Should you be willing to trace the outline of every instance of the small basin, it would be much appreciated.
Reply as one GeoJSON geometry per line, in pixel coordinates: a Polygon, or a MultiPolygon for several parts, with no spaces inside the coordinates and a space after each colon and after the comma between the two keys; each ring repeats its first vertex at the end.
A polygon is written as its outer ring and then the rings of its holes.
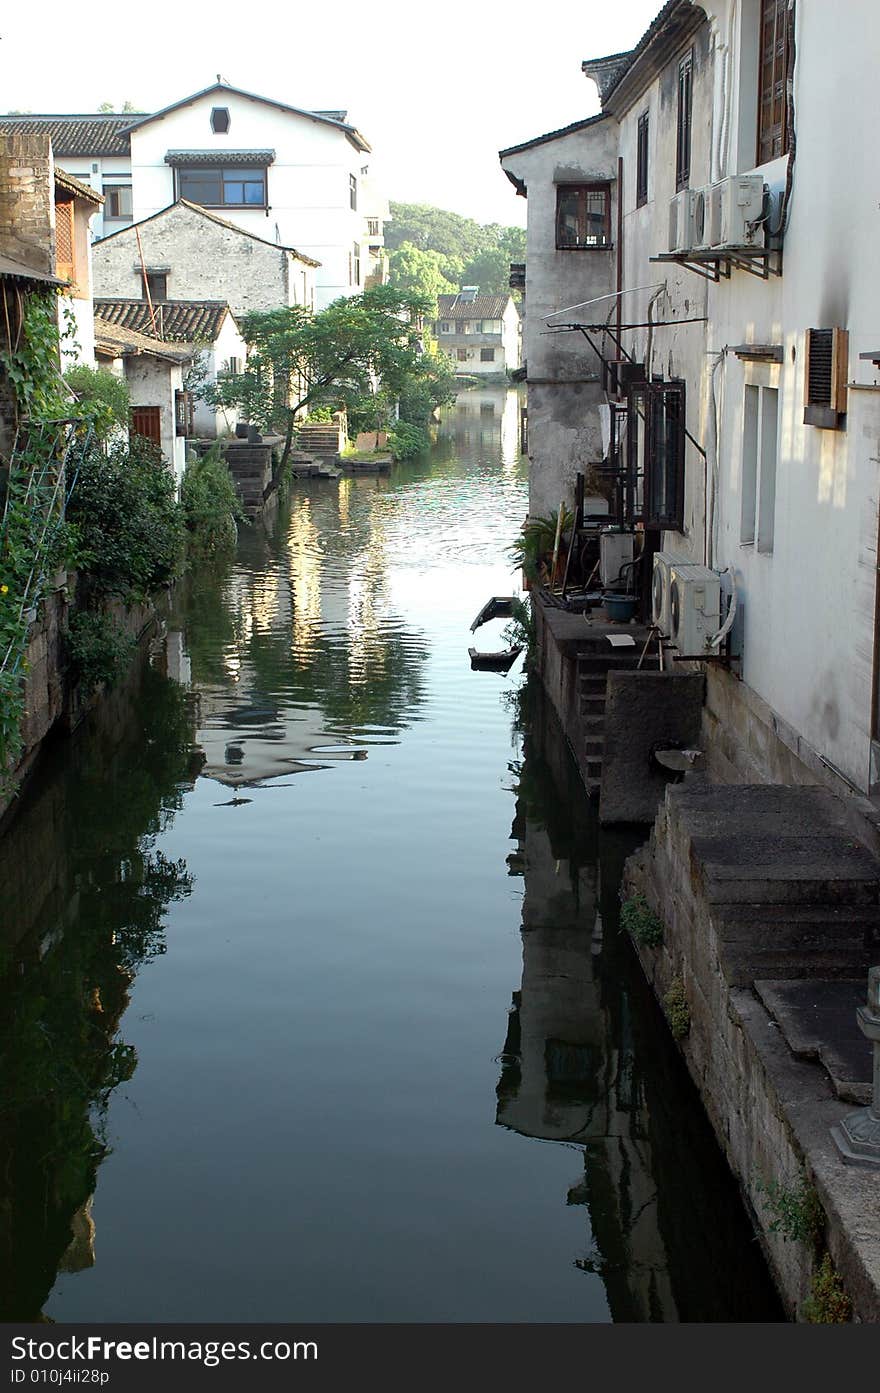
{"type": "Polygon", "coordinates": [[[615,622],[630,622],[635,615],[638,605],[638,596],[618,594],[606,592],[603,597],[604,608],[609,618],[615,622]]]}

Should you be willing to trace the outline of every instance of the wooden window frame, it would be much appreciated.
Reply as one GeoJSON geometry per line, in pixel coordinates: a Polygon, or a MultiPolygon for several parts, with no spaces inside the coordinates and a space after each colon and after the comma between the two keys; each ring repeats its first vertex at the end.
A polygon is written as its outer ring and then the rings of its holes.
{"type": "Polygon", "coordinates": [[[161,451],[161,406],[132,406],[130,413],[130,433],[149,440],[157,449],[161,451]]]}
{"type": "Polygon", "coordinates": [[[788,8],[788,0],[759,0],[758,66],[757,79],[757,127],[756,160],[759,166],[788,154],[790,140],[788,102],[788,87],[792,65],[791,27],[793,20],[793,11],[788,8]]]}
{"type": "Polygon", "coordinates": [[[678,94],[676,140],[676,192],[689,186],[691,162],[691,148],[692,134],[694,50],[693,48],[680,60],[678,68],[678,94]]]}
{"type": "Polygon", "coordinates": [[[175,193],[177,198],[184,198],[202,207],[219,209],[232,208],[248,211],[266,210],[268,206],[268,168],[262,165],[254,165],[240,168],[219,163],[211,166],[193,165],[182,165],[175,167],[175,193]],[[209,174],[218,176],[220,197],[220,202],[201,202],[182,189],[182,177],[190,174],[209,174]],[[225,200],[224,194],[227,183],[257,184],[257,180],[251,177],[245,179],[244,174],[251,174],[258,170],[261,176],[263,197],[261,202],[235,202],[225,200]]]}
{"type": "Polygon", "coordinates": [[[66,199],[55,202],[56,275],[61,279],[71,282],[71,288],[75,287],[77,282],[76,268],[76,227],[74,199],[66,199]]]}
{"type": "Polygon", "coordinates": [[[175,392],[175,433],[177,437],[191,438],[195,435],[194,418],[194,397],[192,392],[178,388],[175,392]]]}
{"type": "Polygon", "coordinates": [[[603,251],[611,249],[611,185],[609,181],[595,181],[588,183],[561,183],[556,185],[556,211],[555,244],[557,251],[603,251]],[[587,242],[587,198],[602,194],[604,201],[604,211],[601,241],[587,242]],[[577,231],[578,241],[572,242],[563,239],[561,224],[563,199],[570,198],[574,194],[578,197],[577,218],[578,227],[577,231]]]}
{"type": "Polygon", "coordinates": [[[643,207],[648,202],[649,140],[650,123],[649,118],[649,112],[645,111],[639,118],[637,126],[637,152],[636,193],[636,207],[643,207]]]}
{"type": "Polygon", "coordinates": [[[480,358],[481,362],[495,362],[495,347],[487,347],[483,346],[480,351],[480,358]]]}

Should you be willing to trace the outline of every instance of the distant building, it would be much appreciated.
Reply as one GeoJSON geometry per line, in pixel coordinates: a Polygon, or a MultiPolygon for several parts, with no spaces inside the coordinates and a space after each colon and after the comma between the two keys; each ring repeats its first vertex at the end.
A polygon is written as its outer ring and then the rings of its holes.
{"type": "Polygon", "coordinates": [[[499,375],[520,366],[520,316],[512,297],[508,295],[483,295],[474,287],[466,287],[456,295],[439,295],[438,300],[438,318],[434,327],[440,348],[450,357],[457,373],[469,376],[499,375]]]}

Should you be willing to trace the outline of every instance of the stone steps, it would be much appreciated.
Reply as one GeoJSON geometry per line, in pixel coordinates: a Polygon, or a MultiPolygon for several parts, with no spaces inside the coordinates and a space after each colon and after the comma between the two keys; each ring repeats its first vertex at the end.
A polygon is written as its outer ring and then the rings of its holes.
{"type": "MultiPolygon", "coordinates": [[[[604,720],[608,672],[638,670],[646,632],[634,634],[635,648],[613,649],[608,645],[605,635],[582,648],[577,655],[576,685],[578,708],[585,731],[582,766],[582,775],[589,794],[598,794],[600,788],[604,747],[604,720]]],[[[656,664],[656,652],[649,651],[642,666],[656,664]]]]}

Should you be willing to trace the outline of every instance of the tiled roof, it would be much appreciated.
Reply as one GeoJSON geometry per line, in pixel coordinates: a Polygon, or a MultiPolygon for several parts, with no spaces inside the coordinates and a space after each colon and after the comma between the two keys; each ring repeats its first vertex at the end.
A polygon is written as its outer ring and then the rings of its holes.
{"type": "Polygon", "coordinates": [[[99,206],[105,202],[103,195],[92,189],[90,185],[84,183],[56,165],[54,174],[56,189],[60,189],[99,206]]]}
{"type": "Polygon", "coordinates": [[[29,267],[5,255],[0,255],[0,277],[27,280],[59,286],[67,285],[67,282],[49,274],[29,267]]]}
{"type": "Polygon", "coordinates": [[[135,118],[132,114],[104,113],[72,115],[0,115],[0,133],[7,131],[19,134],[36,133],[48,133],[52,140],[53,152],[56,157],[118,155],[129,155],[130,141],[127,132],[135,118]]]}
{"type": "Polygon", "coordinates": [[[187,150],[173,149],[168,151],[164,157],[165,163],[174,166],[186,165],[219,167],[265,167],[275,162],[275,150],[237,150],[215,148],[207,150],[187,150]]]}
{"type": "MultiPolygon", "coordinates": [[[[164,340],[182,342],[215,342],[230,308],[225,301],[166,301],[153,302],[153,308],[158,336],[164,340]]],[[[138,299],[96,298],[94,302],[95,316],[105,324],[122,327],[142,334],[153,335],[153,325],[147,300],[138,299]]]]}
{"type": "Polygon", "coordinates": [[[510,299],[510,295],[477,295],[473,300],[461,300],[458,295],[440,294],[438,298],[439,317],[448,320],[501,319],[510,299]]]}
{"type": "Polygon", "coordinates": [[[136,223],[125,225],[93,243],[96,247],[113,238],[119,237],[158,218],[165,216],[175,207],[180,207],[196,213],[224,228],[228,229],[252,240],[280,251],[287,251],[304,264],[316,267],[322,264],[318,261],[290,246],[284,246],[260,237],[210,210],[184,199],[180,199],[175,203],[161,209],[136,223]]]}
{"type": "Polygon", "coordinates": [[[231,93],[279,110],[333,126],[343,132],[348,140],[360,151],[370,152],[371,148],[357,128],[346,121],[336,119],[340,113],[329,113],[295,107],[285,103],[240,89],[225,83],[216,83],[153,113],[144,115],[139,119],[130,117],[129,128],[134,129],[164,116],[205,96],[216,94],[220,96],[231,93]]]}
{"type": "Polygon", "coordinates": [[[498,158],[502,159],[542,144],[551,142],[568,135],[576,133],[608,118],[603,112],[598,114],[575,122],[565,127],[534,137],[527,141],[500,151],[498,158]]]}
{"type": "Polygon", "coordinates": [[[193,351],[190,346],[163,342],[155,338],[118,325],[111,325],[95,316],[95,346],[97,351],[112,354],[115,358],[143,354],[175,362],[185,362],[192,359],[193,351]]]}

